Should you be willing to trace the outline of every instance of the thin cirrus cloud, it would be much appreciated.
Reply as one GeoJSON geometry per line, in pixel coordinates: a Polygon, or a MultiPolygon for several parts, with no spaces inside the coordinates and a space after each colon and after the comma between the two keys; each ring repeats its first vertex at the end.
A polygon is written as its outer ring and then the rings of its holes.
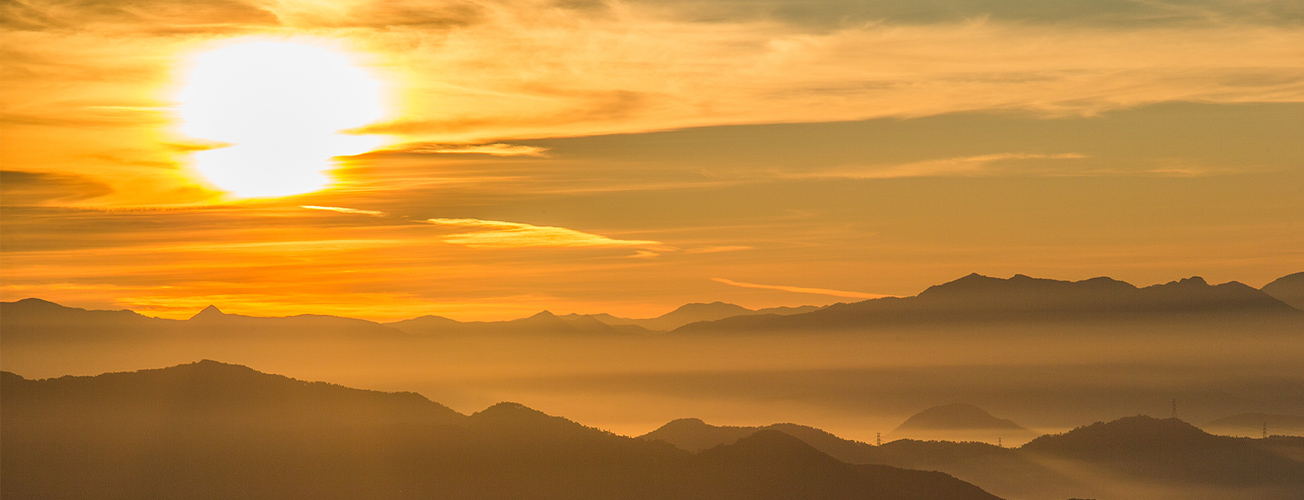
{"type": "Polygon", "coordinates": [[[547,148],[532,146],[498,143],[491,144],[449,145],[442,145],[436,144],[416,146],[401,150],[402,152],[411,153],[436,154],[480,154],[505,157],[512,156],[546,157],[547,148]]]}
{"type": "Polygon", "coordinates": [[[744,288],[782,291],[795,293],[812,294],[848,298],[871,299],[890,297],[888,295],[829,289],[776,285],[769,285],[739,282],[722,278],[712,278],[712,281],[732,286],[744,288]]]}
{"type": "Polygon", "coordinates": [[[992,168],[997,163],[1027,160],[1075,160],[1089,158],[1085,155],[1074,153],[1044,154],[1020,153],[1000,153],[993,154],[948,158],[905,163],[892,165],[836,169],[810,174],[805,174],[794,176],[805,178],[836,178],[879,179],[892,178],[991,175],[1011,172],[992,168]]]}
{"type": "Polygon", "coordinates": [[[442,237],[444,242],[475,248],[569,247],[659,247],[663,244],[657,241],[643,240],[621,240],[561,227],[551,226],[539,226],[521,223],[475,219],[457,219],[436,218],[425,221],[430,224],[447,227],[456,228],[462,231],[442,237]]]}
{"type": "Polygon", "coordinates": [[[323,206],[301,205],[300,208],[312,210],[328,211],[347,214],[366,215],[380,217],[387,215],[385,212],[341,207],[323,206]]]}

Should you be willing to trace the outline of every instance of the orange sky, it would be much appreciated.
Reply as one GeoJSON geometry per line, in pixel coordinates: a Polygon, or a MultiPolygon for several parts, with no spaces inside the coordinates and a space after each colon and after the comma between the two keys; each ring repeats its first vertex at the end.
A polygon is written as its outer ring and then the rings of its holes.
{"type": "MultiPolygon", "coordinates": [[[[0,205],[0,299],[35,297],[82,307],[128,309],[182,318],[213,302],[229,312],[263,315],[320,313],[389,320],[433,313],[464,320],[518,317],[542,310],[652,317],[689,301],[723,300],[751,307],[828,303],[878,295],[906,295],[971,272],[1076,279],[1107,275],[1145,285],[1195,275],[1258,286],[1304,267],[1304,19],[1288,2],[1239,0],[1131,3],[958,1],[929,7],[882,1],[468,2],[31,0],[3,4],[0,111],[0,205]],[[184,90],[198,54],[247,41],[293,43],[338,53],[380,83],[381,116],[347,132],[384,140],[370,152],[336,159],[325,190],[281,198],[244,198],[221,189],[196,163],[209,151],[237,151],[220,138],[187,136],[184,90]]],[[[242,157],[271,182],[286,162],[262,157],[290,149],[294,134],[320,123],[309,107],[290,113],[262,148],[242,157]]]]}

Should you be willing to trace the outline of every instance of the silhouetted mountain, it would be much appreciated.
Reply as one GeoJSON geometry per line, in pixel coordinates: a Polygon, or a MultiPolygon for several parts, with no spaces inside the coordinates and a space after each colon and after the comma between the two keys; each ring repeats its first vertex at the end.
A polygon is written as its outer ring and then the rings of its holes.
{"type": "Polygon", "coordinates": [[[1160,421],[1146,417],[1134,417],[1082,428],[1062,435],[1042,437],[1022,448],[1007,448],[985,443],[899,439],[876,446],[840,438],[815,428],[791,424],[778,424],[762,427],[713,426],[696,419],[679,419],[639,438],[667,442],[683,449],[710,449],[735,443],[762,431],[781,431],[840,461],[858,464],[877,464],[903,468],[941,471],[997,494],[1015,497],[1042,498],[1094,497],[1118,491],[1109,485],[1122,475],[1126,484],[1162,484],[1180,491],[1194,491],[1214,484],[1230,495],[1265,499],[1296,498],[1285,492],[1297,491],[1304,479],[1299,473],[1304,464],[1304,438],[1237,439],[1209,436],[1180,421],[1160,421]],[[1241,461],[1262,469],[1252,472],[1241,461]]]}
{"type": "Polygon", "coordinates": [[[406,337],[403,332],[371,321],[322,315],[301,315],[285,317],[256,317],[224,313],[212,304],[185,321],[147,317],[128,310],[108,311],[71,308],[38,299],[25,299],[16,302],[0,303],[0,342],[10,345],[36,341],[83,341],[96,339],[135,340],[154,340],[172,338],[258,339],[317,338],[380,339],[406,337]]]}
{"type": "Polygon", "coordinates": [[[874,299],[848,304],[836,304],[812,312],[787,316],[739,316],[715,321],[694,323],[680,328],[675,332],[717,332],[783,330],[828,330],[880,326],[953,323],[1101,321],[1271,318],[1304,321],[1304,312],[1295,309],[1261,291],[1237,282],[1212,285],[1197,277],[1142,288],[1104,277],[1075,282],[1033,278],[1021,274],[1005,280],[972,274],[954,281],[930,287],[915,297],[874,299]]]}
{"type": "Polygon", "coordinates": [[[1191,483],[1250,484],[1297,484],[1304,489],[1304,462],[1293,460],[1265,449],[1260,440],[1211,435],[1181,420],[1136,416],[1105,423],[1098,422],[1063,434],[1042,436],[1023,446],[1020,450],[1044,456],[1086,462],[1106,467],[1131,476],[1191,483]]]}
{"type": "Polygon", "coordinates": [[[1239,435],[1258,436],[1266,426],[1268,434],[1295,435],[1304,435],[1304,416],[1255,413],[1247,413],[1226,417],[1212,421],[1202,427],[1207,431],[1220,434],[1229,433],[1239,435]]]}
{"type": "Polygon", "coordinates": [[[955,441],[979,441],[993,443],[1019,444],[1033,438],[1036,434],[1009,420],[995,417],[989,413],[973,405],[956,403],[930,408],[913,415],[887,435],[890,439],[946,440],[955,441]]]}
{"type": "Polygon", "coordinates": [[[0,302],[0,338],[9,343],[45,340],[90,340],[108,338],[132,338],[171,332],[181,322],[144,316],[129,310],[91,310],[67,307],[37,298],[28,298],[13,302],[0,302]]]}
{"type": "Polygon", "coordinates": [[[854,465],[841,462],[780,431],[765,429],[743,438],[731,445],[720,446],[701,452],[698,456],[708,476],[733,475],[735,479],[725,482],[707,482],[708,491],[725,497],[742,499],[761,498],[997,498],[972,485],[939,472],[905,470],[881,465],[854,465]]]}
{"type": "Polygon", "coordinates": [[[1000,419],[977,407],[969,404],[956,403],[929,408],[913,415],[898,427],[895,431],[910,430],[966,429],[1003,429],[1024,430],[1021,426],[1007,419],[1000,419]]]}
{"type": "Polygon", "coordinates": [[[386,324],[410,334],[442,336],[477,335],[643,335],[652,333],[640,327],[631,325],[612,326],[592,317],[577,315],[558,316],[548,311],[543,311],[530,317],[507,321],[485,322],[459,322],[451,319],[435,316],[425,316],[386,324]]]}
{"type": "Polygon", "coordinates": [[[946,474],[842,463],[782,433],[764,433],[695,455],[661,443],[622,437],[507,402],[466,417],[415,394],[366,391],[260,373],[241,366],[203,361],[171,368],[30,381],[9,372],[0,373],[0,496],[7,498],[221,498],[680,499],[990,499],[997,498],[946,474]]]}
{"type": "Polygon", "coordinates": [[[371,321],[333,316],[309,314],[281,317],[259,317],[224,313],[215,306],[210,305],[186,321],[184,327],[188,333],[201,335],[236,336],[248,336],[264,338],[287,337],[315,337],[338,336],[349,338],[400,338],[405,336],[403,332],[371,321]]]}
{"type": "Polygon", "coordinates": [[[710,425],[698,418],[684,418],[672,421],[653,431],[639,437],[640,439],[662,441],[688,451],[697,452],[722,445],[731,444],[742,438],[753,434],[761,429],[760,427],[726,426],[718,426],[710,425]]]}
{"type": "Polygon", "coordinates": [[[245,421],[249,424],[299,419],[316,425],[330,420],[398,423],[459,423],[466,417],[414,393],[388,393],[355,389],[319,382],[305,382],[278,375],[264,374],[243,366],[205,360],[169,368],[105,374],[92,377],[67,376],[55,379],[27,380],[11,373],[4,373],[3,389],[6,417],[16,416],[21,407],[23,414],[53,421],[62,419],[115,421],[120,418],[141,425],[177,425],[183,422],[217,420],[245,421]],[[146,422],[151,415],[162,420],[155,422],[146,422]]]}
{"type": "Polygon", "coordinates": [[[1299,310],[1304,310],[1304,272],[1299,272],[1282,277],[1264,286],[1261,290],[1267,294],[1299,310]]]}
{"type": "Polygon", "coordinates": [[[816,306],[780,307],[752,310],[736,305],[717,301],[712,303],[691,303],[680,307],[671,312],[655,318],[639,319],[620,318],[607,314],[587,315],[609,325],[630,325],[658,331],[669,331],[688,324],[704,321],[710,321],[739,316],[764,315],[785,315],[802,314],[820,309],[816,306]]]}

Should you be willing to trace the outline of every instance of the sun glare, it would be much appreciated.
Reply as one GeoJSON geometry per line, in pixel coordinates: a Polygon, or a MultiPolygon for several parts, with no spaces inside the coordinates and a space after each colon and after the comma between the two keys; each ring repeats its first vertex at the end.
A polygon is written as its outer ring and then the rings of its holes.
{"type": "Polygon", "coordinates": [[[272,41],[256,41],[228,45],[199,54],[194,59],[179,97],[183,134],[230,145],[195,153],[195,167],[212,184],[239,197],[275,197],[307,193],[327,187],[332,182],[328,171],[335,167],[334,157],[362,153],[381,146],[381,137],[347,134],[342,131],[371,123],[383,117],[380,84],[342,53],[309,44],[272,41]]]}

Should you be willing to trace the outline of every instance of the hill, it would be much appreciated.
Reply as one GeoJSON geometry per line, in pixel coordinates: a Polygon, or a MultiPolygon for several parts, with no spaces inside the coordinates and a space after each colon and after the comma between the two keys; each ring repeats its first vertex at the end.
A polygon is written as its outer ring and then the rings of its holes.
{"type": "Polygon", "coordinates": [[[994,443],[1020,444],[1034,438],[1036,434],[1010,420],[996,417],[982,409],[972,405],[956,403],[929,408],[913,415],[886,436],[892,439],[944,440],[959,441],[978,441],[994,443]]]}
{"type": "Polygon", "coordinates": [[[1215,420],[1201,427],[1212,433],[1254,437],[1259,435],[1266,429],[1267,433],[1275,435],[1304,435],[1304,416],[1255,413],[1248,413],[1229,416],[1215,420]]]}
{"type": "Polygon", "coordinates": [[[440,336],[499,335],[517,336],[530,335],[601,336],[634,336],[650,334],[649,330],[633,325],[609,325],[589,316],[574,315],[558,316],[548,311],[543,311],[530,317],[513,320],[488,322],[462,322],[437,316],[427,316],[385,324],[413,335],[440,336]]]}
{"type": "Polygon", "coordinates": [[[204,361],[157,370],[30,381],[8,371],[0,374],[0,450],[0,496],[7,498],[243,498],[660,499],[960,499],[987,500],[997,498],[974,486],[941,473],[843,463],[781,433],[757,435],[697,455],[660,443],[618,436],[511,403],[502,403],[466,417],[415,394],[365,391],[265,374],[240,366],[204,361]]]}
{"type": "Polygon", "coordinates": [[[68,341],[78,342],[104,340],[135,341],[214,338],[227,339],[299,339],[306,338],[381,339],[407,337],[403,332],[371,321],[322,315],[300,315],[285,317],[256,317],[224,313],[215,306],[209,306],[187,320],[173,320],[149,317],[127,310],[110,311],[73,308],[34,298],[11,302],[0,302],[0,317],[3,317],[1,342],[12,345],[31,342],[68,341]]]}
{"type": "Polygon", "coordinates": [[[1004,279],[972,274],[950,282],[930,287],[915,297],[874,299],[848,304],[837,304],[807,313],[785,316],[740,316],[715,321],[694,323],[677,329],[675,333],[694,333],[786,330],[823,331],[880,326],[1020,322],[1174,321],[1207,321],[1211,319],[1239,321],[1276,320],[1304,322],[1304,313],[1261,291],[1237,282],[1212,285],[1197,277],[1141,288],[1105,277],[1073,282],[1034,278],[1022,275],[1004,279]]]}
{"type": "Polygon", "coordinates": [[[1134,416],[1106,423],[1100,422],[1061,434],[1042,436],[1023,446],[1021,451],[1063,459],[1074,460],[1108,468],[1128,476],[1196,484],[1245,484],[1266,485],[1289,484],[1304,488],[1304,463],[1283,456],[1265,448],[1262,440],[1211,435],[1190,424],[1177,419],[1161,419],[1145,416],[1134,416]]]}
{"type": "Polygon", "coordinates": [[[711,321],[740,316],[763,315],[778,315],[782,316],[805,313],[818,310],[817,306],[780,307],[752,310],[736,305],[717,301],[712,303],[692,303],[684,305],[668,313],[654,318],[638,319],[621,318],[606,314],[588,315],[590,317],[607,324],[636,326],[655,331],[670,331],[688,324],[705,321],[711,321]]]}
{"type": "Polygon", "coordinates": [[[1299,272],[1279,278],[1261,288],[1261,291],[1299,310],[1304,310],[1304,272],[1299,272]]]}

